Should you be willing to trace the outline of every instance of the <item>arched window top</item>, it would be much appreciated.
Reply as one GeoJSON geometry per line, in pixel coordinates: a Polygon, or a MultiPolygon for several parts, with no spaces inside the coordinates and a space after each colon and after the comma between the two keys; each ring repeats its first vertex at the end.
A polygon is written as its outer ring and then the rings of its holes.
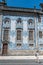
{"type": "Polygon", "coordinates": [[[11,22],[10,18],[6,18],[8,17],[4,18],[3,23],[3,28],[8,28],[9,30],[11,26],[11,22]]]}
{"type": "Polygon", "coordinates": [[[8,23],[11,21],[9,17],[8,19],[7,16],[4,20],[4,24],[5,23],[9,22],[8,23]]]}
{"type": "Polygon", "coordinates": [[[33,23],[33,19],[29,19],[28,21],[29,25],[31,23],[32,24],[33,23]]]}
{"type": "Polygon", "coordinates": [[[21,23],[22,21],[21,17],[20,19],[19,17],[17,20],[17,23],[21,23]]]}

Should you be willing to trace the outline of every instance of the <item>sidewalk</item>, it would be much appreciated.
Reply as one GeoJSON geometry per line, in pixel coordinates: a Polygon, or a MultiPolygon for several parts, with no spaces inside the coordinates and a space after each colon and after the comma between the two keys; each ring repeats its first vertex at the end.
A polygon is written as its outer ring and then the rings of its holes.
{"type": "MultiPolygon", "coordinates": [[[[34,56],[0,56],[0,60],[13,60],[16,59],[14,60],[19,59],[21,60],[22,59],[36,59],[36,57],[34,56]]],[[[39,59],[43,59],[43,56],[39,56],[39,59]]]]}

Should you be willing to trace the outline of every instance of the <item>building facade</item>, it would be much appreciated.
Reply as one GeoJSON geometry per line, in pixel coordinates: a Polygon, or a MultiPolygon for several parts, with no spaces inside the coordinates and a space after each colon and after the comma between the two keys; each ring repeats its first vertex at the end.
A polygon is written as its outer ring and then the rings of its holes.
{"type": "Polygon", "coordinates": [[[11,7],[7,6],[5,2],[3,1],[1,2],[0,3],[0,55],[23,55],[21,56],[26,55],[26,56],[30,55],[34,55],[37,50],[38,50],[40,55],[43,55],[43,4],[42,3],[40,4],[41,8],[42,9],[30,8],[25,8],[15,7],[11,7]]]}

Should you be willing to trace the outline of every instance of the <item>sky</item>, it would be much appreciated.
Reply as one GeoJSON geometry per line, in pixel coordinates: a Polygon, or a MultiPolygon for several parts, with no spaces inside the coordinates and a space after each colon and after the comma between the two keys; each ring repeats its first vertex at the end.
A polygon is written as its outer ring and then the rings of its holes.
{"type": "MultiPolygon", "coordinates": [[[[34,4],[38,10],[40,8],[39,4],[42,3],[43,3],[43,0],[6,0],[8,6],[18,7],[29,8],[34,8],[34,4]]],[[[0,0],[1,1],[3,0],[0,0]]]]}

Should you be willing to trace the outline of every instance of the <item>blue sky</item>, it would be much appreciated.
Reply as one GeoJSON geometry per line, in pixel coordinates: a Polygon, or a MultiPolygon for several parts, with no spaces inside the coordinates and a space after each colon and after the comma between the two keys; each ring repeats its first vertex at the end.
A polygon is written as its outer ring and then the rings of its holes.
{"type": "MultiPolygon", "coordinates": [[[[36,5],[36,8],[40,8],[39,4],[42,3],[43,3],[43,0],[6,0],[7,2],[8,7],[9,6],[18,7],[31,8],[35,7],[33,6],[36,5]]],[[[0,0],[0,1],[1,1],[2,0],[0,0]]]]}

